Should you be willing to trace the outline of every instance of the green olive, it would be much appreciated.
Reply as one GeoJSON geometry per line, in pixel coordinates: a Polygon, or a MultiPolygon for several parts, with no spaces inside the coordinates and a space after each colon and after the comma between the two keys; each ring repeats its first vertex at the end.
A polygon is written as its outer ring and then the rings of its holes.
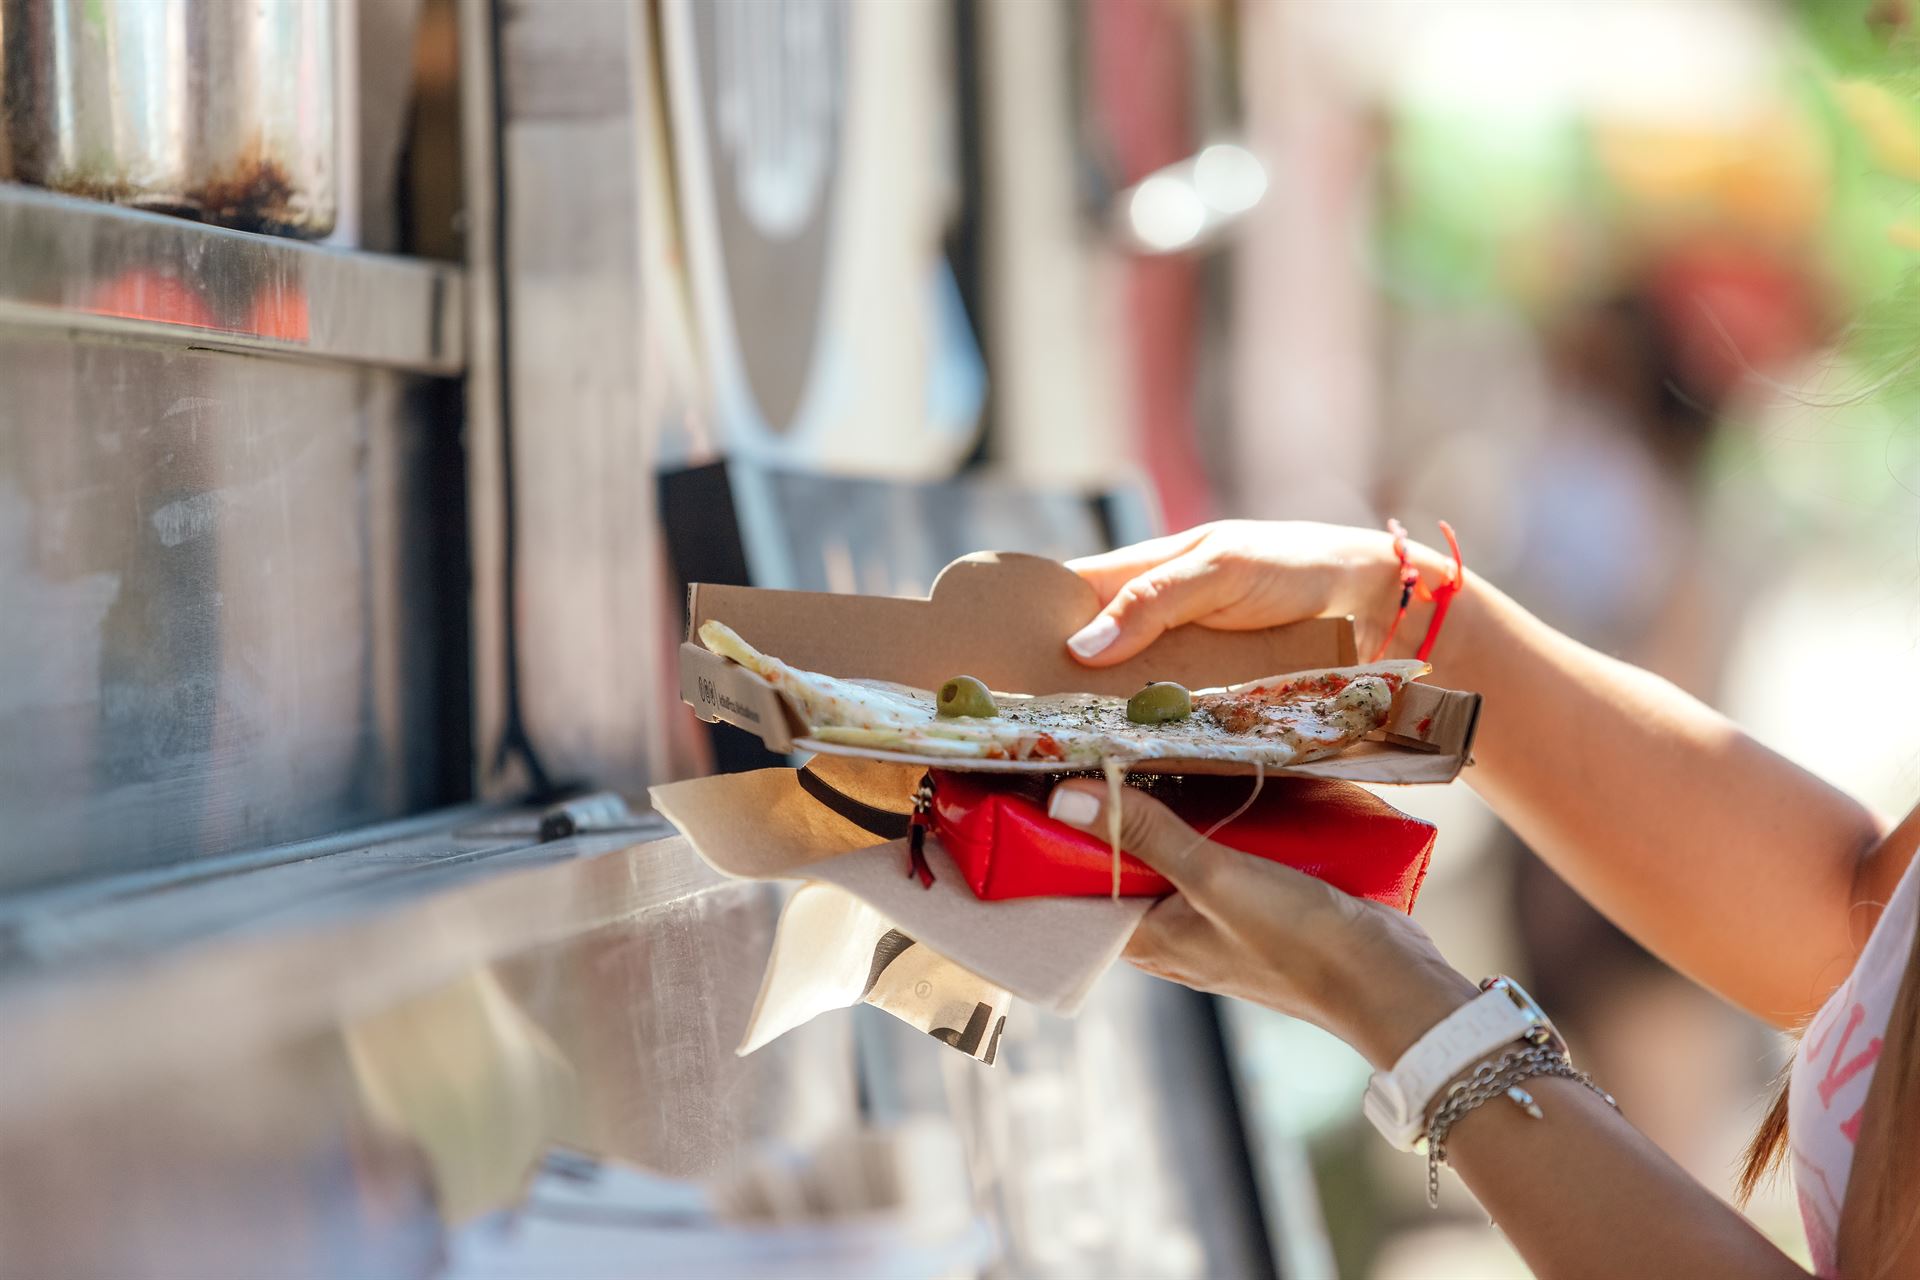
{"type": "Polygon", "coordinates": [[[1182,720],[1190,716],[1192,712],[1191,696],[1186,688],[1174,682],[1155,682],[1147,685],[1128,700],[1126,714],[1129,721],[1140,724],[1156,724],[1182,720]]]}
{"type": "Polygon", "coordinates": [[[963,675],[954,677],[943,684],[937,693],[937,712],[942,717],[969,717],[984,718],[997,716],[998,709],[986,685],[975,677],[963,675]]]}

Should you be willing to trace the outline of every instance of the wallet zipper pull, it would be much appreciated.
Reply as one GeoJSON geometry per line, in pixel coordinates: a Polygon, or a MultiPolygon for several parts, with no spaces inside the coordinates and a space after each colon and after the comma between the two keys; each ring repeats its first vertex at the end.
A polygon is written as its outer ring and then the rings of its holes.
{"type": "Polygon", "coordinates": [[[924,889],[930,889],[935,879],[924,853],[925,837],[932,823],[932,805],[934,792],[931,774],[922,777],[913,794],[913,811],[909,821],[908,839],[910,855],[908,874],[909,878],[918,877],[924,889]]]}

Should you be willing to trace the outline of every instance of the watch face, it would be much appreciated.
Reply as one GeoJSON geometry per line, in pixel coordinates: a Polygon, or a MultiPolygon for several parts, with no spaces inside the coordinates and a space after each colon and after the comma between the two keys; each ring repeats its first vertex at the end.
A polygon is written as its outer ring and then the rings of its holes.
{"type": "Polygon", "coordinates": [[[1557,1032],[1550,1020],[1534,999],[1517,982],[1503,976],[1490,979],[1484,986],[1485,991],[1500,990],[1509,998],[1522,1013],[1543,1029],[1547,1037],[1557,1037],[1557,1032]]]}

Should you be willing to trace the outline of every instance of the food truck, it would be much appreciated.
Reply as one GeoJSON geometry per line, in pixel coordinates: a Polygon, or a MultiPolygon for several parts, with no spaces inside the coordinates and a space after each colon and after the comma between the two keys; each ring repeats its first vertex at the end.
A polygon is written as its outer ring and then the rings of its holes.
{"type": "MultiPolygon", "coordinates": [[[[591,1274],[1324,1275],[1325,1240],[1298,1146],[1271,1123],[1214,1000],[1117,967],[1071,1019],[1017,1006],[987,1063],[866,1004],[814,1018],[744,1055],[741,1046],[792,883],[721,875],[648,806],[649,787],[788,761],[755,735],[697,717],[680,694],[690,584],[917,598],[951,560],[982,549],[1068,559],[1210,514],[1194,419],[1203,377],[1180,328],[1212,321],[1205,264],[1231,232],[1270,246],[1301,228],[1264,219],[1267,166],[1310,183],[1337,135],[1207,69],[1285,52],[1285,14],[1139,5],[1051,6],[1016,0],[3,0],[0,15],[0,1142],[0,1273],[61,1276],[591,1274]]],[[[1366,456],[1358,415],[1337,459],[1300,445],[1243,461],[1242,482],[1278,496],[1366,456]]],[[[1343,286],[1324,262],[1253,305],[1270,313],[1343,286]]],[[[1339,418],[1338,365],[1308,371],[1339,418]]]]}

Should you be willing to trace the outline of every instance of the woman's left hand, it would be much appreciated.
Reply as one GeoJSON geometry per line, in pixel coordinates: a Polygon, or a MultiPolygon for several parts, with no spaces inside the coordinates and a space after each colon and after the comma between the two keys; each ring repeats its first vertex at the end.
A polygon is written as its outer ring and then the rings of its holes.
{"type": "MultiPolygon", "coordinates": [[[[1124,788],[1120,846],[1171,880],[1178,892],[1153,906],[1134,934],[1124,954],[1133,964],[1150,973],[1200,990],[1237,997],[1310,1021],[1347,1041],[1377,1067],[1388,1067],[1423,1033],[1477,993],[1476,986],[1448,965],[1419,926],[1386,906],[1354,897],[1292,868],[1207,841],[1163,805],[1133,788],[1124,788]]],[[[1050,797],[1050,816],[1099,836],[1107,835],[1106,793],[1102,784],[1078,781],[1061,784],[1050,797]]]]}
{"type": "MultiPolygon", "coordinates": [[[[1139,791],[1123,788],[1121,845],[1169,878],[1179,890],[1149,910],[1128,947],[1128,959],[1149,972],[1207,991],[1237,996],[1307,1019],[1346,1039],[1377,1068],[1389,1067],[1420,1036],[1477,993],[1473,984],[1446,965],[1419,927],[1390,909],[1343,893],[1296,870],[1206,841],[1168,810],[1139,791]]],[[[1504,1104],[1481,1107],[1448,1135],[1447,1158],[1538,1277],[1634,1276],[1653,1280],[1710,1274],[1807,1280],[1805,1272],[1577,1081],[1543,1076],[1527,1081],[1541,1119],[1504,1104]]],[[[1069,782],[1055,788],[1049,808],[1054,817],[1104,838],[1104,791],[1097,783],[1069,782]]]]}

